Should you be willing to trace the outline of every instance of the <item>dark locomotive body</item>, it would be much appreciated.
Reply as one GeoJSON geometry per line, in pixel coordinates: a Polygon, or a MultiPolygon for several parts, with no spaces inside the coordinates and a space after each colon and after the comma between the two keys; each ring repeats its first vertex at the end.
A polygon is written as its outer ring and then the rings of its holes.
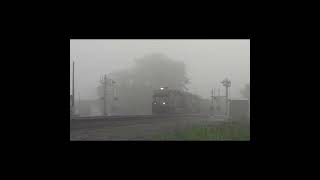
{"type": "Polygon", "coordinates": [[[152,112],[154,114],[184,114],[199,113],[200,111],[200,103],[201,99],[199,97],[187,92],[184,92],[176,90],[170,90],[166,88],[162,88],[159,90],[155,90],[153,95],[152,112]]]}

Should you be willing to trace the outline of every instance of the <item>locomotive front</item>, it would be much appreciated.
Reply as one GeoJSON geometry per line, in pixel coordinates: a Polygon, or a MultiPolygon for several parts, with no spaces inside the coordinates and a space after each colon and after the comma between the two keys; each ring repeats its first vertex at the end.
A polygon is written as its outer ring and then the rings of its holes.
{"type": "Polygon", "coordinates": [[[169,99],[170,91],[165,88],[160,88],[160,90],[155,90],[153,95],[152,112],[154,114],[163,114],[170,113],[169,99]]]}
{"type": "Polygon", "coordinates": [[[178,114],[195,113],[199,113],[200,111],[200,98],[190,93],[184,92],[177,90],[169,90],[166,88],[160,88],[160,90],[155,90],[153,95],[152,112],[154,114],[178,114]]]}

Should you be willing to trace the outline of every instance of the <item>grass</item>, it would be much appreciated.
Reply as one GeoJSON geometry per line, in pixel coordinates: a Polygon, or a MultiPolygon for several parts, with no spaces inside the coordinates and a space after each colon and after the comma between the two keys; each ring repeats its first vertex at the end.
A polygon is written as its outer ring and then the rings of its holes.
{"type": "Polygon", "coordinates": [[[164,134],[155,135],[154,138],[156,140],[207,140],[226,141],[231,140],[242,141],[246,141],[250,140],[250,124],[247,122],[221,122],[219,123],[203,125],[195,125],[189,128],[181,129],[176,129],[175,131],[164,134]]]}

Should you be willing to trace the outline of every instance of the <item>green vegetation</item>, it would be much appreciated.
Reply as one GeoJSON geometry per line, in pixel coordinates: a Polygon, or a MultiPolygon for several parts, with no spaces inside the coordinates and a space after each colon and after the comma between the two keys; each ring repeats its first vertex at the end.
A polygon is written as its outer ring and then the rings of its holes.
{"type": "Polygon", "coordinates": [[[250,140],[250,124],[247,122],[242,122],[244,121],[240,122],[224,122],[214,123],[203,125],[195,125],[190,128],[181,129],[177,129],[173,132],[158,135],[154,136],[155,141],[156,140],[208,140],[227,141],[229,140],[234,141],[232,140],[239,141],[246,141],[250,140]]]}

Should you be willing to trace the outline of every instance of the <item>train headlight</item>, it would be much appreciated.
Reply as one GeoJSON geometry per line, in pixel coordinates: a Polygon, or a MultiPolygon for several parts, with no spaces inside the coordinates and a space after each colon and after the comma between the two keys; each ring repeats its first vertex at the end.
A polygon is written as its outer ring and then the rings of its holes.
{"type": "Polygon", "coordinates": [[[167,103],[163,102],[164,105],[167,103]]]}
{"type": "Polygon", "coordinates": [[[164,90],[164,88],[160,88],[160,90],[164,90]]]}

